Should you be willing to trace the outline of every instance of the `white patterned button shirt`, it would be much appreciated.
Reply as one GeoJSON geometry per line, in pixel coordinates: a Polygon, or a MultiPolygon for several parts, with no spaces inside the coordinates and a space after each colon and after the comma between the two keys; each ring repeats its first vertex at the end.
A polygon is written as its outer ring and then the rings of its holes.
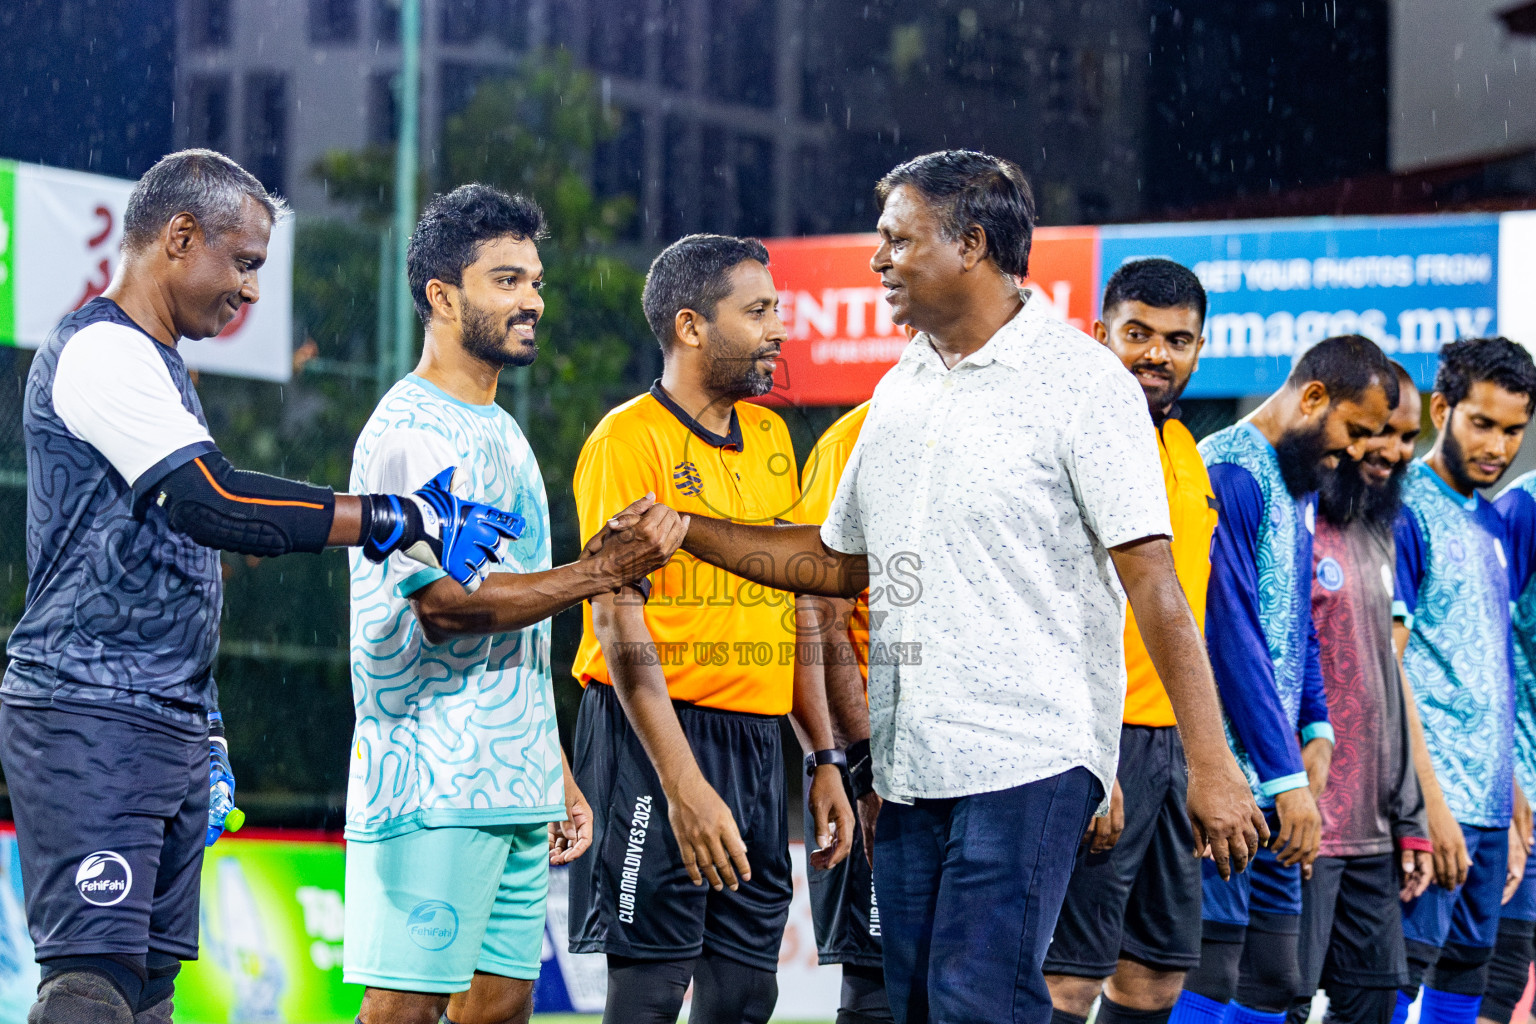
{"type": "Polygon", "coordinates": [[[1025,307],[981,348],[948,370],[925,336],[919,334],[875,389],[870,411],[821,533],[835,551],[870,555],[872,628],[869,690],[876,789],[884,799],[950,798],[1016,787],[1085,766],[1109,789],[1114,779],[1125,689],[1123,638],[1125,599],[1107,549],[1172,531],[1156,442],[1143,391],[1114,355],[1085,334],[1052,318],[1027,290],[1025,307]]]}

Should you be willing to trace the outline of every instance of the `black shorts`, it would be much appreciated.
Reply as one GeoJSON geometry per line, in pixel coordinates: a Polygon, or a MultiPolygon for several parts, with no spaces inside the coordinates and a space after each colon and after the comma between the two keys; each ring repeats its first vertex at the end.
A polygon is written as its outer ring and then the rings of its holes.
{"type": "Polygon", "coordinates": [[[80,955],[165,953],[186,961],[198,954],[199,888],[209,801],[209,750],[207,738],[195,739],[122,719],[0,703],[0,752],[14,814],[28,924],[38,959],[80,955]]]}
{"type": "Polygon", "coordinates": [[[1124,798],[1125,828],[1116,846],[1102,854],[1090,854],[1081,846],[1044,966],[1045,973],[1098,978],[1112,976],[1122,955],[1162,971],[1187,970],[1200,964],[1202,863],[1193,853],[1195,841],[1186,810],[1187,766],[1177,728],[1124,725],[1121,732],[1118,778],[1124,798]]]}
{"type": "Polygon", "coordinates": [[[668,805],[654,769],[610,685],[593,682],[584,692],[576,726],[574,776],[595,813],[592,851],[572,865],[570,884],[570,950],[577,953],[604,953],[640,959],[688,959],[708,951],[761,970],[776,970],[794,884],[789,857],[785,772],[779,718],[715,710],[674,702],[679,723],[701,772],[730,809],[745,844],[753,878],[734,891],[693,885],[684,869],[668,817],[668,805]]]}
{"type": "Polygon", "coordinates": [[[1408,983],[1408,978],[1396,857],[1389,854],[1345,857],[1317,857],[1311,879],[1302,881],[1302,906],[1298,950],[1298,962],[1302,991],[1297,995],[1308,997],[1331,982],[1355,988],[1398,988],[1408,983]]]}
{"type": "MultiPolygon", "coordinates": [[[[846,964],[870,968],[883,967],[879,917],[874,895],[872,873],[866,854],[862,828],[854,827],[852,848],[845,860],[828,870],[821,870],[807,862],[810,901],[819,962],[823,964],[846,964]]],[[[809,806],[809,779],[805,787],[805,836],[814,838],[815,828],[809,806]]],[[[843,767],[842,776],[845,792],[851,806],[858,809],[848,771],[843,767]]]]}

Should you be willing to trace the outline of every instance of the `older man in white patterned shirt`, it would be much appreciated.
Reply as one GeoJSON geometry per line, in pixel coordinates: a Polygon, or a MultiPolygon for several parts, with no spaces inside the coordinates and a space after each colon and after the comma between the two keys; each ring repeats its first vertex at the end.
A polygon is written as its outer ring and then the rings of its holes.
{"type": "Polygon", "coordinates": [[[1052,1008],[1041,970],[1080,836],[1113,780],[1125,683],[1122,636],[1127,593],[1178,717],[1190,767],[1189,807],[1197,835],[1224,872],[1242,869],[1267,831],[1223,737],[1213,679],[1198,629],[1173,570],[1165,492],[1144,395],[1115,357],[1082,333],[1047,317],[1040,301],[1015,285],[1027,270],[1034,204],[1020,170],[1007,161],[964,150],[924,156],[894,169],[879,183],[881,244],[871,263],[885,285],[895,321],[921,331],[876,390],[869,415],[824,526],[753,527],[693,516],[684,549],[775,588],[849,596],[872,584],[871,714],[876,790],[886,801],[877,823],[874,860],[889,994],[897,1022],[1048,1022],[1052,1008]]]}

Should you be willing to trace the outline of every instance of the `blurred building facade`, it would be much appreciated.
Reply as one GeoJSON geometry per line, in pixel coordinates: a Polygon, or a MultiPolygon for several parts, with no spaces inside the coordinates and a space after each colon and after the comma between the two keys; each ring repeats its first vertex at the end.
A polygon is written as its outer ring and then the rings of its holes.
{"type": "MultiPolygon", "coordinates": [[[[595,154],[594,183],[604,194],[629,193],[638,201],[634,240],[654,244],[697,229],[769,236],[872,228],[871,187],[880,174],[904,158],[948,145],[984,148],[1018,160],[1032,179],[1047,223],[1091,222],[1134,216],[1142,193],[1147,21],[1142,2],[975,0],[962,5],[891,0],[423,0],[421,155],[429,180],[445,120],[467,103],[479,81],[507,73],[531,49],[562,46],[600,79],[604,101],[619,111],[620,131],[595,154]]],[[[392,143],[397,123],[391,81],[400,63],[398,0],[181,0],[177,19],[175,136],[177,145],[205,145],[232,154],[306,213],[341,213],[308,170],[325,151],[392,143]]]]}

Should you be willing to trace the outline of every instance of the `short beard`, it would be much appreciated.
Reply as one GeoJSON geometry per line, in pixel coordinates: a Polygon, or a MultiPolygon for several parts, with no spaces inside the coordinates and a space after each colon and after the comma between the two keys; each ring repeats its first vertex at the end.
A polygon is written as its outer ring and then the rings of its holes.
{"type": "Polygon", "coordinates": [[[1409,464],[1403,461],[1394,466],[1385,484],[1379,487],[1368,484],[1362,475],[1360,463],[1341,457],[1339,467],[1321,474],[1319,493],[1319,510],[1325,519],[1334,525],[1345,526],[1358,521],[1376,529],[1389,529],[1394,525],[1401,506],[1401,488],[1409,464]]]}
{"type": "Polygon", "coordinates": [[[774,382],[771,374],[764,374],[756,369],[757,354],[747,357],[722,355],[715,346],[706,347],[706,363],[703,383],[706,391],[731,401],[760,397],[770,392],[774,382]]]}
{"type": "MultiPolygon", "coordinates": [[[[1160,426],[1164,423],[1179,400],[1189,381],[1178,382],[1170,376],[1169,383],[1159,388],[1156,395],[1147,391],[1146,384],[1140,384],[1147,399],[1150,413],[1155,425],[1160,426]]],[[[1131,367],[1133,374],[1142,364],[1138,363],[1131,367]]]]}
{"type": "Polygon", "coordinates": [[[493,314],[466,302],[463,311],[460,344],[467,354],[486,363],[503,366],[528,366],[537,358],[537,344],[530,342],[525,350],[511,351],[508,347],[511,325],[521,322],[531,322],[526,314],[520,314],[503,323],[493,314]]]}
{"type": "Polygon", "coordinates": [[[1474,493],[1481,488],[1494,486],[1502,479],[1503,473],[1493,481],[1487,484],[1481,484],[1471,478],[1467,471],[1465,454],[1454,434],[1452,420],[1448,417],[1445,429],[1442,434],[1441,451],[1442,461],[1452,478],[1452,486],[1461,493],[1474,493]]]}
{"type": "Polygon", "coordinates": [[[1276,443],[1274,447],[1281,474],[1290,494],[1295,498],[1318,490],[1322,471],[1321,461],[1326,455],[1322,423],[1314,427],[1303,428],[1289,432],[1276,443]]]}

